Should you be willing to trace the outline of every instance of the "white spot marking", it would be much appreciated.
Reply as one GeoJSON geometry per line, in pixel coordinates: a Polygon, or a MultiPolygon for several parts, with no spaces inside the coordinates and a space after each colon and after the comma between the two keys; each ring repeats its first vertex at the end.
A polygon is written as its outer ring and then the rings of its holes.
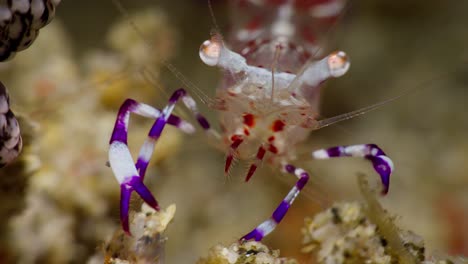
{"type": "Polygon", "coordinates": [[[264,237],[266,236],[274,230],[277,225],[277,223],[271,218],[267,220],[260,224],[257,228],[263,235],[264,237]]]}
{"type": "Polygon", "coordinates": [[[126,144],[116,141],[110,145],[109,150],[109,163],[112,170],[118,182],[121,184],[128,178],[133,176],[137,176],[138,174],[129,150],[126,144]]]}
{"type": "Polygon", "coordinates": [[[154,149],[155,144],[155,140],[151,138],[147,138],[142,146],[140,150],[139,157],[139,159],[141,159],[147,162],[149,162],[150,159],[154,149]]]}
{"type": "Polygon", "coordinates": [[[345,152],[346,154],[351,156],[362,157],[368,154],[368,147],[369,146],[361,144],[363,145],[357,145],[349,146],[345,148],[345,152]]]}
{"type": "Polygon", "coordinates": [[[312,152],[312,157],[316,159],[328,159],[329,157],[328,152],[326,150],[322,149],[320,150],[319,150],[312,152]]]}
{"type": "Polygon", "coordinates": [[[386,162],[389,166],[391,170],[392,173],[394,170],[394,166],[393,161],[388,157],[383,155],[379,155],[381,156],[377,156],[386,162]]]}
{"type": "Polygon", "coordinates": [[[135,113],[142,116],[151,118],[155,119],[159,117],[161,113],[159,110],[149,105],[141,103],[140,103],[135,107],[134,112],[135,113]]]}
{"type": "Polygon", "coordinates": [[[292,204],[295,199],[298,195],[300,191],[299,190],[295,185],[288,194],[285,199],[285,201],[286,201],[290,204],[292,204]]]}

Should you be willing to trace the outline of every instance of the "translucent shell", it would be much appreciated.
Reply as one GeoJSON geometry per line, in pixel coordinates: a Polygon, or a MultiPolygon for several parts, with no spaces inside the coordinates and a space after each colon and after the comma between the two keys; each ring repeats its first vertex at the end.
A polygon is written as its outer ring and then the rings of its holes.
{"type": "Polygon", "coordinates": [[[350,62],[345,52],[341,51],[337,51],[337,52],[332,53],[328,56],[328,60],[327,61],[330,73],[331,76],[335,77],[339,77],[345,74],[348,70],[350,66],[350,62]]]}
{"type": "Polygon", "coordinates": [[[199,55],[202,61],[206,64],[210,66],[215,66],[218,64],[220,57],[222,46],[220,42],[213,39],[211,40],[207,40],[203,42],[201,46],[199,51],[199,55]]]}

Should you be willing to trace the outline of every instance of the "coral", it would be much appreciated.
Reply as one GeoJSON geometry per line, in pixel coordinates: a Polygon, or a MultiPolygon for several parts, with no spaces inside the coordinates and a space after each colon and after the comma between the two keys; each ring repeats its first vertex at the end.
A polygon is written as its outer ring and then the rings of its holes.
{"type": "Polygon", "coordinates": [[[175,40],[176,36],[174,28],[170,25],[168,15],[160,9],[152,8],[148,8],[132,15],[125,19],[117,23],[112,27],[107,36],[107,42],[110,47],[134,66],[138,66],[145,65],[149,63],[155,63],[159,64],[172,56],[176,44],[175,40]],[[136,30],[133,25],[139,25],[136,30]],[[153,32],[157,32],[157,34],[150,34],[153,32]],[[153,52],[157,50],[159,52],[153,52]]]}
{"type": "Polygon", "coordinates": [[[0,40],[0,62],[10,58],[18,51],[24,50],[32,44],[39,34],[39,30],[45,26],[54,18],[56,6],[60,3],[60,0],[49,0],[23,1],[18,0],[14,1],[2,1],[0,4],[0,31],[2,32],[0,40]]]}
{"type": "MultiPolygon", "coordinates": [[[[13,197],[15,202],[8,203],[9,216],[2,219],[5,223],[10,220],[12,213],[20,213],[11,222],[7,239],[10,253],[15,256],[14,262],[23,263],[35,263],[40,261],[50,263],[82,262],[95,252],[96,245],[111,235],[118,225],[115,221],[118,205],[119,187],[106,164],[109,133],[116,119],[115,108],[108,109],[104,104],[91,70],[83,74],[79,71],[80,67],[70,52],[72,45],[69,38],[61,28],[58,20],[44,30],[44,38],[39,38],[34,46],[18,55],[15,60],[9,61],[3,69],[3,75],[12,82],[12,98],[17,97],[24,114],[38,123],[37,130],[29,130],[35,137],[34,141],[41,166],[37,166],[35,171],[28,174],[29,185],[22,176],[1,178],[7,180],[16,180],[13,197]]],[[[163,133],[157,154],[151,161],[150,167],[161,162],[176,151],[180,142],[180,133],[163,133]]],[[[138,143],[143,140],[148,132],[150,120],[145,122],[135,119],[131,126],[133,132],[129,137],[129,141],[138,143]]],[[[118,76],[128,84],[125,89],[132,89],[140,84],[130,75],[123,74],[118,76]]],[[[116,98],[113,104],[122,103],[124,98],[116,98]]],[[[121,91],[121,96],[128,96],[126,91],[121,91]]],[[[139,151],[137,147],[131,149],[139,151]]]]}
{"type": "Polygon", "coordinates": [[[155,88],[161,91],[159,70],[163,62],[174,55],[176,32],[171,26],[167,15],[160,9],[150,8],[131,15],[126,19],[121,20],[111,27],[106,38],[110,50],[89,53],[86,62],[90,78],[96,85],[100,100],[104,106],[113,109],[118,108],[124,99],[129,98],[150,100],[155,98],[155,88]],[[138,25],[138,29],[133,28],[128,19],[135,25],[138,25]]]}
{"type": "Polygon", "coordinates": [[[40,193],[32,195],[30,193],[27,198],[26,208],[21,215],[14,218],[10,225],[11,231],[9,246],[17,252],[16,263],[35,263],[39,262],[50,263],[64,263],[72,261],[79,248],[74,245],[76,241],[73,237],[73,230],[76,226],[73,216],[62,210],[59,205],[48,197],[47,193],[40,193]]]}
{"type": "Polygon", "coordinates": [[[23,141],[23,151],[19,158],[0,170],[0,198],[2,202],[0,204],[0,243],[2,250],[0,250],[1,255],[0,262],[4,261],[3,256],[10,254],[3,251],[10,250],[11,244],[8,237],[9,231],[9,222],[12,218],[23,210],[27,206],[26,195],[30,177],[38,170],[40,163],[37,153],[37,146],[36,142],[37,134],[37,125],[29,119],[20,114],[17,118],[22,127],[23,131],[22,135],[23,141]]]}
{"type": "Polygon", "coordinates": [[[250,241],[246,242],[241,241],[232,244],[228,247],[217,245],[210,250],[208,257],[200,259],[196,264],[297,264],[296,260],[279,257],[280,253],[279,250],[271,250],[265,245],[259,242],[250,241]]]}
{"type": "Polygon", "coordinates": [[[8,92],[5,86],[0,81],[0,149],[0,168],[13,161],[21,153],[22,147],[22,141],[19,124],[14,114],[10,108],[10,104],[8,92]]]}
{"type": "Polygon", "coordinates": [[[385,253],[386,242],[377,234],[377,226],[371,223],[365,216],[359,203],[336,203],[329,209],[324,212],[317,215],[312,219],[306,218],[304,234],[304,242],[307,246],[302,250],[306,253],[318,249],[317,260],[321,263],[357,263],[367,261],[374,263],[391,263],[391,256],[385,253]]]}
{"type": "Polygon", "coordinates": [[[303,241],[306,246],[302,249],[304,253],[317,252],[317,259],[319,263],[335,264],[348,263],[435,263],[459,263],[448,258],[440,259],[431,258],[426,260],[424,242],[422,238],[410,231],[403,230],[396,226],[394,218],[384,209],[377,200],[375,192],[369,188],[368,184],[363,175],[359,175],[359,185],[364,199],[364,203],[356,202],[346,202],[336,203],[330,208],[323,212],[318,214],[312,219],[306,218],[304,227],[302,231],[304,237],[303,241]]]}
{"type": "Polygon", "coordinates": [[[105,263],[137,263],[141,264],[148,263],[164,263],[164,247],[166,239],[164,233],[169,224],[172,220],[175,214],[176,208],[174,204],[169,206],[159,212],[157,212],[145,204],[142,204],[140,211],[134,214],[130,225],[132,236],[128,236],[121,230],[116,231],[110,241],[105,247],[105,263]]]}
{"type": "Polygon", "coordinates": [[[56,20],[41,31],[42,37],[36,40],[34,45],[28,49],[17,54],[14,59],[6,62],[2,64],[3,68],[0,69],[0,78],[8,85],[15,108],[19,108],[26,114],[30,114],[33,119],[39,119],[61,107],[64,100],[80,92],[81,78],[79,71],[79,65],[74,60],[70,37],[60,20],[56,20]]]}
{"type": "Polygon", "coordinates": [[[393,218],[389,216],[388,212],[382,207],[376,198],[375,192],[369,188],[367,181],[363,175],[359,175],[358,179],[360,190],[365,200],[365,207],[364,205],[365,214],[370,222],[374,223],[378,228],[378,233],[388,246],[389,253],[398,261],[402,263],[416,263],[423,260],[425,251],[423,240],[419,237],[409,231],[404,231],[397,227],[393,218]]]}
{"type": "MultiPolygon", "coordinates": [[[[95,1],[89,6],[80,1],[64,1],[59,8],[59,17],[43,29],[32,47],[18,53],[14,59],[0,65],[0,78],[9,88],[14,111],[39,124],[34,130],[29,129],[19,115],[25,147],[19,159],[0,171],[1,181],[0,232],[2,236],[0,263],[85,263],[104,263],[104,254],[88,258],[120,227],[118,217],[118,186],[109,168],[105,166],[108,142],[117,109],[125,98],[131,97],[159,108],[164,106],[170,90],[181,85],[171,73],[160,72],[161,60],[169,60],[207,95],[213,95],[217,72],[201,67],[196,53],[199,43],[213,26],[205,1],[159,1],[158,18],[148,18],[149,7],[141,19],[138,14],[118,24],[126,28],[123,33],[111,33],[112,37],[105,36],[105,30],[118,31],[108,24],[119,16],[110,1],[95,1]],[[178,26],[180,42],[174,43],[174,30],[168,23],[178,26]],[[34,145],[26,144],[25,132],[34,136],[34,145]],[[142,42],[132,23],[142,31],[147,43],[142,42]],[[9,259],[3,257],[13,254],[18,257],[9,259]],[[177,52],[179,56],[173,60],[170,56],[177,52]],[[173,83],[162,86],[160,80],[173,83]],[[35,148],[35,154],[27,150],[31,147],[35,148]]],[[[314,189],[328,200],[347,199],[356,192],[350,172],[369,169],[362,161],[346,160],[330,163],[310,162],[310,149],[329,145],[371,140],[378,142],[395,161],[396,172],[389,195],[381,201],[385,208],[401,218],[398,224],[423,236],[426,252],[438,248],[451,254],[465,254],[467,232],[460,227],[466,222],[467,200],[466,154],[468,149],[466,138],[466,73],[458,70],[456,79],[431,80],[457,66],[467,37],[460,33],[467,16],[456,15],[468,5],[462,1],[433,1],[410,4],[410,8],[397,1],[377,12],[371,11],[386,1],[363,1],[359,6],[359,15],[346,21],[343,33],[338,25],[340,46],[346,46],[353,55],[354,73],[345,79],[335,81],[323,90],[323,115],[328,117],[364,106],[417,86],[433,87],[404,97],[377,112],[343,125],[344,129],[333,128],[316,132],[298,154],[298,163],[314,175],[309,185],[325,181],[331,185],[314,189]],[[439,10],[431,12],[436,2],[439,10]]],[[[262,169],[250,184],[244,184],[235,171],[228,180],[222,173],[223,155],[209,149],[205,141],[190,137],[182,145],[178,133],[165,130],[155,152],[146,182],[162,205],[177,202],[177,220],[166,234],[171,239],[164,252],[170,263],[194,263],[202,253],[219,241],[229,241],[239,237],[263,217],[268,216],[295,179],[262,169]],[[171,155],[181,146],[177,160],[171,155]]],[[[316,210],[316,193],[312,198],[308,187],[300,196],[283,224],[268,240],[269,246],[280,249],[283,255],[296,255],[300,239],[297,230],[306,213],[316,210]]],[[[137,151],[148,132],[149,124],[132,116],[129,143],[137,151]]],[[[222,32],[228,34],[223,9],[226,1],[211,1],[222,32]]],[[[402,234],[398,229],[391,229],[395,219],[385,214],[382,219],[390,234],[402,234]]],[[[451,263],[446,256],[426,257],[426,263],[451,263]]],[[[205,108],[201,110],[216,127],[215,112],[205,108]]],[[[125,3],[129,9],[152,3],[145,0],[125,3]]],[[[388,244],[383,250],[390,255],[407,250],[404,246],[392,253],[388,244]]],[[[362,204],[348,203],[360,208],[362,215],[368,211],[362,204]]],[[[374,239],[381,236],[377,227],[374,239]]],[[[368,224],[377,225],[368,217],[368,224]]],[[[242,163],[239,170],[248,169],[242,163]]],[[[464,259],[452,259],[463,264],[464,259]]]]}

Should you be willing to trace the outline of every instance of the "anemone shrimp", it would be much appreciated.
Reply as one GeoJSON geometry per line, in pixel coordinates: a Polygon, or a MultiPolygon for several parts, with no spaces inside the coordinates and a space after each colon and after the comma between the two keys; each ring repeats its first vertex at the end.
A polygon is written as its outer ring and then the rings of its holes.
{"type": "MultiPolygon", "coordinates": [[[[220,113],[221,132],[214,129],[198,109],[196,102],[184,88],[178,89],[172,94],[166,107],[161,110],[128,98],[120,107],[110,141],[109,154],[109,164],[121,188],[120,217],[124,232],[129,233],[129,206],[131,193],[135,191],[152,208],[159,210],[159,204],[143,182],[149,162],[156,144],[167,123],[186,133],[193,133],[196,129],[191,123],[171,113],[180,100],[192,114],[206,134],[221,143],[227,151],[224,172],[229,173],[234,157],[244,158],[254,155],[254,159],[250,165],[245,180],[249,181],[263,162],[297,177],[297,181],[269,218],[240,239],[259,241],[272,232],[284,217],[296,198],[310,179],[309,172],[292,164],[296,153],[296,147],[302,143],[311,132],[376,108],[379,104],[331,118],[319,119],[320,88],[327,79],[343,76],[351,66],[346,52],[336,51],[320,59],[314,41],[313,29],[308,26],[310,21],[319,22],[337,19],[344,4],[340,0],[312,1],[252,1],[231,1],[249,15],[246,23],[234,30],[234,40],[228,45],[220,34],[216,33],[202,44],[199,51],[200,58],[206,65],[219,67],[226,73],[221,86],[217,89],[215,109],[220,113]],[[127,136],[130,113],[136,114],[155,120],[141,149],[135,164],[127,144],[127,136]]],[[[392,160],[375,144],[346,145],[311,151],[312,159],[327,159],[337,157],[359,157],[368,160],[379,175],[383,186],[382,194],[386,194],[389,190],[390,176],[394,169],[392,160]]]]}

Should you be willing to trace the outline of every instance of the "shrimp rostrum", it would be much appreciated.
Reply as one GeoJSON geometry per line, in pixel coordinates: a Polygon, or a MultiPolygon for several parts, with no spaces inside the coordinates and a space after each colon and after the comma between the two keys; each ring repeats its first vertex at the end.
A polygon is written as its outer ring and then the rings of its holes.
{"type": "MultiPolygon", "coordinates": [[[[311,1],[232,1],[234,6],[248,18],[234,29],[230,48],[220,34],[215,34],[201,45],[199,53],[201,59],[206,65],[218,67],[227,73],[217,91],[215,108],[220,112],[221,136],[212,128],[206,118],[199,113],[194,99],[183,88],[174,92],[165,108],[160,110],[128,98],[120,108],[110,142],[109,157],[110,165],[121,187],[121,220],[124,231],[130,234],[128,221],[130,194],[136,191],[146,203],[158,211],[158,203],[143,182],[147,166],[155,145],[166,124],[172,125],[187,133],[192,133],[195,128],[188,122],[171,113],[179,100],[192,112],[200,127],[213,137],[221,141],[227,151],[224,172],[228,173],[235,157],[244,158],[253,157],[244,180],[249,181],[263,161],[294,177],[298,180],[269,218],[241,238],[259,241],[272,232],[281,221],[296,198],[309,180],[309,172],[290,163],[294,160],[296,147],[305,140],[311,132],[334,123],[361,114],[363,109],[334,117],[320,120],[318,110],[320,90],[326,79],[343,76],[350,67],[349,59],[343,51],[337,51],[321,58],[317,55],[319,49],[314,40],[310,21],[331,21],[339,15],[343,4],[341,0],[311,1]],[[155,120],[136,162],[131,157],[127,144],[127,133],[130,112],[155,120]]],[[[388,192],[393,163],[383,150],[373,143],[347,146],[338,146],[311,151],[312,159],[327,159],[337,157],[360,157],[369,161],[381,179],[383,195],[388,192]]]]}

